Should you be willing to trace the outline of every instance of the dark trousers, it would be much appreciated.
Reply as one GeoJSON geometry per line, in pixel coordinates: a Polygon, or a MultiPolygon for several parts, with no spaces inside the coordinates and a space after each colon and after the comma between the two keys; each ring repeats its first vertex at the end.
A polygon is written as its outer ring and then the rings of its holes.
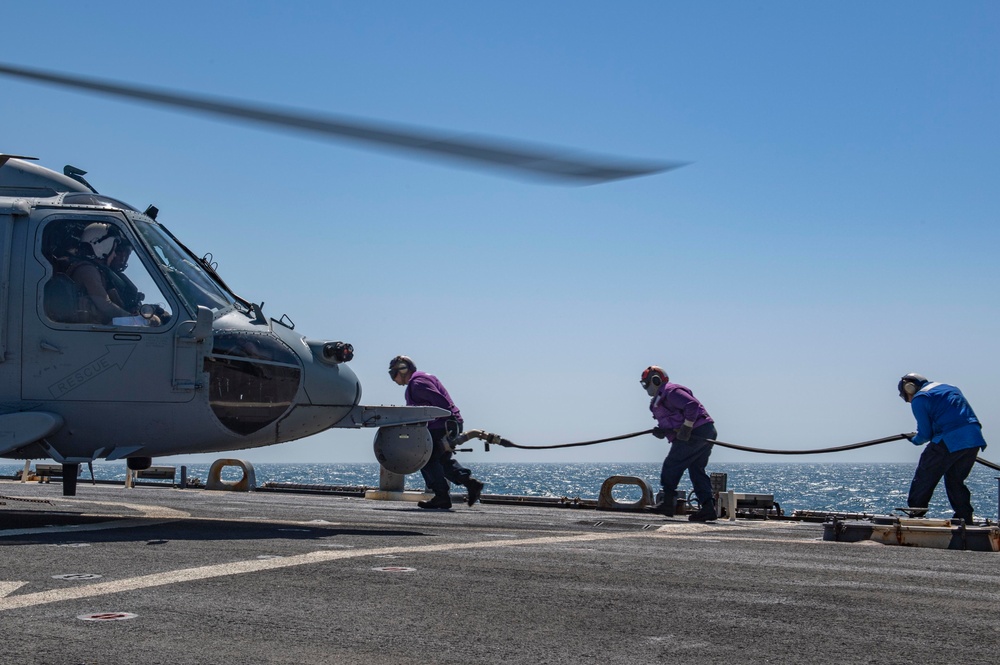
{"type": "Polygon", "coordinates": [[[471,471],[463,467],[455,460],[452,452],[446,450],[443,441],[446,434],[446,429],[430,429],[430,433],[433,441],[433,451],[431,457],[421,470],[422,475],[426,485],[436,496],[446,496],[450,493],[448,481],[458,485],[464,485],[471,476],[471,471]]]}
{"type": "Polygon", "coordinates": [[[713,496],[710,477],[705,470],[714,444],[705,440],[714,440],[718,437],[714,423],[706,423],[693,430],[688,442],[678,441],[673,442],[663,464],[661,475],[664,497],[673,497],[683,473],[687,470],[701,507],[714,507],[713,496]]]}
{"type": "Polygon", "coordinates": [[[943,477],[948,498],[954,512],[954,516],[971,524],[973,516],[973,507],[971,503],[971,493],[964,483],[975,463],[979,451],[977,447],[950,452],[944,442],[936,443],[928,443],[919,460],[908,494],[908,506],[913,507],[927,507],[937,485],[943,477]]]}

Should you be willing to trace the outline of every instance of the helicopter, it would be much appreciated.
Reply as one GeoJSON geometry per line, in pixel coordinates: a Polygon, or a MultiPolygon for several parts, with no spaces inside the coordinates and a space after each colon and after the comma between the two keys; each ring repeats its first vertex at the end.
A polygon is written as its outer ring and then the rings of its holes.
{"type": "MultiPolygon", "coordinates": [[[[87,171],[68,165],[60,172],[34,164],[35,157],[0,153],[0,459],[52,459],[62,465],[63,495],[75,496],[80,466],[98,460],[125,460],[130,471],[150,468],[154,457],[238,450],[292,441],[333,428],[376,428],[375,456],[386,470],[401,474],[416,472],[431,455],[431,440],[424,423],[448,413],[435,407],[361,405],[362,383],[348,365],[355,355],[351,342],[302,336],[288,317],[268,318],[260,305],[236,294],[221,277],[208,254],[199,258],[158,220],[155,205],[142,210],[98,191],[85,177],[87,171]]],[[[0,64],[1,75],[363,143],[429,157],[439,157],[565,182],[590,184],[666,171],[683,164],[567,158],[549,151],[493,141],[458,140],[430,131],[405,129],[364,120],[312,115],[0,64]]]]}

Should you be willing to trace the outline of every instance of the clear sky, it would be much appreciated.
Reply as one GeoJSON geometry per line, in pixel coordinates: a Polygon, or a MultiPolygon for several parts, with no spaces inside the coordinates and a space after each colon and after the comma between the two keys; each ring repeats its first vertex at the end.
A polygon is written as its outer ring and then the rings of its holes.
{"type": "MultiPolygon", "coordinates": [[[[401,352],[444,381],[472,428],[486,429],[528,446],[588,440],[652,427],[639,373],[657,363],[704,401],[724,441],[775,449],[830,447],[912,430],[911,410],[896,395],[897,378],[911,370],[963,388],[984,424],[988,458],[1000,462],[1000,264],[1000,4],[993,2],[500,2],[34,2],[6,6],[0,62],[227,97],[629,157],[691,161],[670,173],[590,187],[544,185],[22,82],[0,77],[0,151],[38,156],[46,167],[79,166],[100,192],[161,211],[159,219],[197,253],[212,252],[225,281],[276,319],[286,313],[308,337],[353,342],[366,404],[401,404],[404,396],[385,374],[389,358],[401,352]]],[[[301,441],[239,454],[253,461],[370,462],[373,431],[333,431],[301,441]]],[[[551,452],[477,449],[461,461],[660,461],[666,443],[650,438],[551,452]]],[[[711,461],[912,461],[920,451],[904,441],[852,453],[803,458],[763,456],[716,449],[711,461]]]]}

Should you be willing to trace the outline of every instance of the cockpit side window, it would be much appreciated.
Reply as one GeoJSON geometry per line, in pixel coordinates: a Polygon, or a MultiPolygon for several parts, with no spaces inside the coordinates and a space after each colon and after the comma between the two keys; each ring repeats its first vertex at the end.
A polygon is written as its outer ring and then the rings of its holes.
{"type": "Polygon", "coordinates": [[[130,327],[158,327],[170,322],[172,314],[167,301],[141,260],[133,257],[134,242],[125,228],[112,221],[65,219],[49,222],[43,231],[42,253],[52,266],[52,275],[44,285],[43,304],[45,315],[53,322],[66,324],[103,325],[130,327]]]}

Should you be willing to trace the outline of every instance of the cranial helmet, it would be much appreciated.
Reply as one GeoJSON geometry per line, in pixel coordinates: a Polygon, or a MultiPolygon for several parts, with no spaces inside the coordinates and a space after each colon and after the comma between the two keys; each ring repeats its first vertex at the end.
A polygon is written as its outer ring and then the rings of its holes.
{"type": "Polygon", "coordinates": [[[416,370],[416,365],[408,356],[399,355],[390,360],[388,373],[392,379],[395,380],[396,376],[402,371],[412,372],[416,370]]]}
{"type": "Polygon", "coordinates": [[[917,393],[921,388],[929,382],[927,378],[921,375],[914,373],[909,373],[902,377],[898,384],[898,389],[900,397],[905,401],[910,397],[917,393]]]}
{"type": "Polygon", "coordinates": [[[669,377],[663,369],[657,366],[648,366],[642,373],[640,380],[642,386],[652,397],[662,384],[669,381],[669,377]]]}
{"type": "Polygon", "coordinates": [[[96,259],[101,260],[105,259],[115,248],[119,238],[117,233],[112,225],[104,223],[93,223],[84,228],[80,238],[80,241],[90,246],[96,259]]]}

